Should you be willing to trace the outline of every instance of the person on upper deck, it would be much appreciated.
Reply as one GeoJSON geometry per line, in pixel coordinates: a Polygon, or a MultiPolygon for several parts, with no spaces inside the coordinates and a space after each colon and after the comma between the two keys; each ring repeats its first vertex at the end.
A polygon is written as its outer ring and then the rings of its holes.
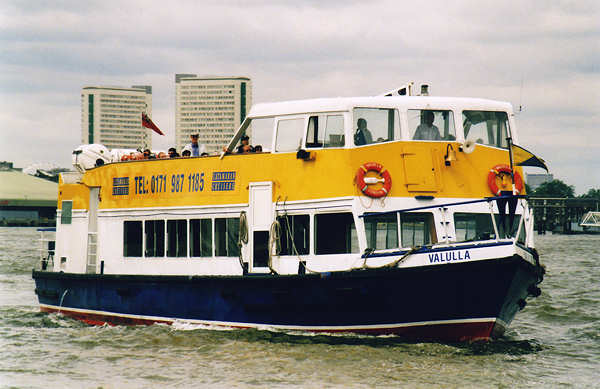
{"type": "Polygon", "coordinates": [[[359,118],[357,121],[357,129],[354,135],[354,141],[355,145],[363,145],[373,143],[372,136],[371,132],[367,128],[367,121],[363,118],[359,118]]]}
{"type": "Polygon", "coordinates": [[[206,152],[206,146],[203,144],[199,144],[198,141],[198,134],[191,134],[190,137],[191,142],[183,148],[185,149],[189,149],[191,153],[191,156],[195,156],[196,157],[201,155],[201,154],[206,152]]]}
{"type": "Polygon", "coordinates": [[[168,149],[168,152],[169,158],[174,158],[179,157],[179,155],[174,147],[172,147],[168,149]]]}
{"type": "Polygon", "coordinates": [[[434,119],[434,113],[431,111],[421,111],[421,123],[417,128],[413,137],[413,140],[442,140],[437,126],[433,125],[434,119]]]}
{"type": "Polygon", "coordinates": [[[244,153],[253,152],[252,146],[249,145],[249,138],[247,135],[243,135],[241,139],[241,145],[237,147],[237,153],[244,153]]]}

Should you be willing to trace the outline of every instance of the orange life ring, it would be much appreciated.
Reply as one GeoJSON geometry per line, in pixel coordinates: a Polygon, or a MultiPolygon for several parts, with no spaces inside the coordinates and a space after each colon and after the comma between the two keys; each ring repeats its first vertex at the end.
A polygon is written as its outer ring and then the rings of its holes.
{"type": "MultiPolygon", "coordinates": [[[[508,190],[512,191],[512,186],[509,178],[508,182],[502,187],[508,187],[507,189],[499,188],[496,179],[499,175],[502,179],[502,175],[506,175],[510,176],[511,170],[509,166],[504,164],[500,164],[493,167],[488,174],[488,185],[491,191],[494,195],[499,196],[502,190],[508,190]]],[[[523,189],[523,181],[521,176],[516,170],[514,173],[514,182],[515,186],[516,194],[520,194],[523,189]]]]}
{"type": "Polygon", "coordinates": [[[392,183],[391,175],[381,164],[374,162],[367,162],[358,169],[356,176],[356,183],[360,191],[369,197],[378,198],[386,196],[390,192],[392,183]],[[364,177],[368,171],[374,171],[378,173],[381,178],[373,177],[364,177]],[[383,186],[379,189],[375,190],[368,185],[377,183],[383,183],[383,186]]]}

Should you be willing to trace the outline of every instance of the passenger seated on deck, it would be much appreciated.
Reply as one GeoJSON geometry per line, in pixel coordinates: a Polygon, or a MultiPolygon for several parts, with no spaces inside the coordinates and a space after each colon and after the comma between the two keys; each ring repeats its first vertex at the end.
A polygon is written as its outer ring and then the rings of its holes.
{"type": "Polygon", "coordinates": [[[254,152],[256,153],[263,152],[262,146],[260,145],[258,145],[254,147],[254,152]]]}
{"type": "Polygon", "coordinates": [[[169,147],[168,152],[169,158],[174,158],[179,157],[179,155],[174,147],[170,148],[169,147]]]}
{"type": "Polygon", "coordinates": [[[355,145],[362,145],[369,144],[373,143],[372,136],[371,132],[367,128],[367,121],[363,118],[359,118],[357,122],[357,129],[354,135],[354,141],[355,145]]]}
{"type": "Polygon", "coordinates": [[[417,128],[413,137],[414,140],[442,140],[437,126],[433,125],[434,119],[434,113],[431,111],[421,111],[421,123],[417,128]]]}
{"type": "Polygon", "coordinates": [[[184,149],[182,152],[182,157],[190,157],[191,155],[191,151],[188,149],[184,149]]]}

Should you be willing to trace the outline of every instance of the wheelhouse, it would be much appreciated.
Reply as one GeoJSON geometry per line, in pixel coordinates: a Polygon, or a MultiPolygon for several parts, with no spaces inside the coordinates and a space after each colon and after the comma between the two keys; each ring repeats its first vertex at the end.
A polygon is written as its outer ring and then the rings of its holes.
{"type": "Polygon", "coordinates": [[[241,136],[248,135],[252,144],[261,145],[262,151],[275,153],[294,152],[300,149],[352,148],[396,141],[434,141],[443,142],[454,141],[463,143],[469,140],[483,146],[508,149],[506,138],[510,136],[514,142],[518,142],[511,105],[508,103],[479,99],[427,97],[370,97],[368,98],[348,98],[322,99],[277,103],[258,104],[254,106],[230,144],[230,148],[238,142],[241,136]],[[438,129],[439,136],[428,136],[416,130],[431,116],[431,125],[438,129]],[[369,140],[357,139],[356,134],[359,121],[365,123],[371,135],[369,140]]]}

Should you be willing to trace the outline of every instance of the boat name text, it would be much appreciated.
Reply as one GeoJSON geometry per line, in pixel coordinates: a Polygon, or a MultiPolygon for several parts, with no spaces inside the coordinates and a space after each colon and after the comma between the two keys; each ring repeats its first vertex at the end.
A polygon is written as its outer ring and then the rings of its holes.
{"type": "Polygon", "coordinates": [[[467,260],[471,259],[470,252],[467,250],[463,251],[453,251],[434,253],[428,254],[430,263],[450,262],[455,261],[467,260]]]}

